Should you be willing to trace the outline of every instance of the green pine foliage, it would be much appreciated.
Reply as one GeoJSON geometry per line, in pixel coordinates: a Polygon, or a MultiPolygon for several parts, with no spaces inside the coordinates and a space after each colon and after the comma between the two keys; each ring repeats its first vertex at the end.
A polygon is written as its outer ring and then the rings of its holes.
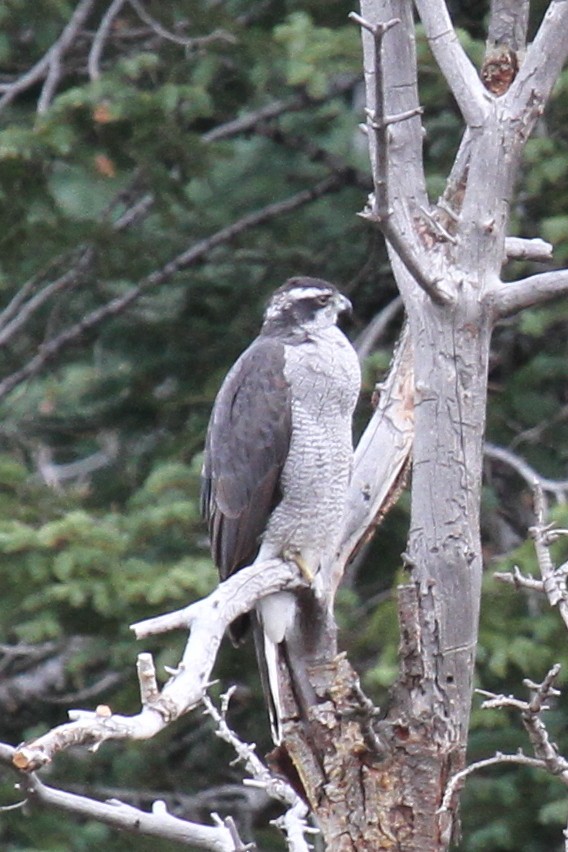
{"type": "MultiPolygon", "coordinates": [[[[161,678],[178,660],[184,637],[166,635],[138,648],[127,625],[207,595],[216,582],[198,506],[200,455],[211,404],[225,371],[257,332],[264,299],[289,274],[321,274],[348,290],[356,308],[352,337],[396,294],[381,241],[356,214],[364,206],[368,160],[362,135],[360,94],[347,83],[360,74],[359,33],[347,20],[350,3],[173,0],[168,5],[151,0],[143,6],[165,29],[198,41],[185,46],[157,37],[126,4],[116,19],[94,81],[85,74],[89,40],[77,40],[64,60],[65,73],[46,112],[36,115],[41,80],[0,113],[0,383],[41,354],[46,344],[130,291],[177,256],[243,217],[313,186],[331,173],[324,152],[351,171],[336,191],[209,248],[196,263],[167,275],[120,311],[88,329],[0,399],[0,681],[12,683],[12,712],[0,711],[0,739],[14,744],[66,719],[66,708],[109,703],[115,711],[135,713],[139,706],[133,663],[138,650],[153,651],[161,678]],[[4,342],[12,301],[25,287],[32,298],[87,256],[75,280],[53,292],[4,342]],[[213,130],[282,100],[296,105],[271,121],[208,140],[213,130]],[[65,657],[63,677],[46,681],[30,655],[30,646],[46,661],[65,657]],[[30,671],[44,690],[20,701],[15,688],[30,671]],[[116,223],[144,198],[149,206],[127,227],[116,223]],[[85,463],[105,452],[106,462],[91,469],[85,463]],[[50,464],[63,478],[49,481],[50,464]]],[[[568,636],[558,615],[544,601],[495,582],[493,572],[518,566],[537,574],[532,545],[526,539],[531,497],[526,483],[504,465],[488,461],[484,502],[486,563],[478,669],[479,687],[524,697],[523,678],[541,679],[553,662],[562,662],[561,686],[568,677],[568,636]]],[[[491,366],[488,434],[491,441],[511,448],[547,477],[566,479],[568,459],[566,376],[568,308],[559,303],[527,313],[497,329],[491,366]]],[[[206,789],[241,780],[227,747],[215,740],[209,723],[195,712],[149,743],[107,744],[95,755],[63,754],[45,776],[48,782],[103,798],[117,795],[148,808],[154,796],[180,798],[172,811],[207,820],[191,797],[206,789]]],[[[393,586],[404,579],[400,563],[408,522],[408,498],[404,494],[361,563],[348,574],[337,605],[342,641],[373,699],[384,705],[396,674],[397,628],[393,586]]],[[[508,766],[470,778],[465,793],[463,850],[559,850],[568,808],[563,786],[544,774],[508,766]]],[[[526,154],[525,170],[513,214],[515,233],[553,240],[557,265],[568,263],[568,203],[565,74],[526,154]]],[[[0,845],[10,852],[130,850],[134,841],[103,826],[36,810],[1,814],[0,845]]],[[[15,0],[0,7],[0,61],[4,80],[11,80],[38,61],[61,32],[77,3],[15,0]]],[[[459,139],[459,117],[420,35],[418,41],[426,131],[425,156],[432,199],[440,194],[459,139]]],[[[244,739],[257,741],[261,753],[271,747],[251,648],[226,648],[216,670],[222,688],[238,684],[231,720],[244,739]]],[[[519,719],[509,712],[481,710],[476,699],[470,749],[472,760],[529,746],[519,719]]],[[[480,4],[455,3],[452,8],[469,55],[478,63],[483,51],[480,4]]],[[[384,372],[397,331],[395,323],[368,364],[356,429],[361,430],[370,412],[370,391],[384,372]]],[[[255,829],[264,850],[284,848],[266,825],[273,812],[258,813],[252,826],[232,799],[225,811],[241,813],[247,839],[255,829]]],[[[565,755],[568,689],[548,713],[552,733],[565,755]]],[[[11,775],[1,772],[0,805],[18,800],[11,775]]],[[[172,848],[136,837],[137,850],[172,848]]],[[[534,270],[517,263],[507,272],[514,278],[534,270]]],[[[561,526],[568,526],[565,506],[552,514],[561,526]]],[[[560,563],[568,557],[560,543],[554,555],[560,563]]],[[[92,34],[101,21],[94,13],[87,29],[92,34]]]]}

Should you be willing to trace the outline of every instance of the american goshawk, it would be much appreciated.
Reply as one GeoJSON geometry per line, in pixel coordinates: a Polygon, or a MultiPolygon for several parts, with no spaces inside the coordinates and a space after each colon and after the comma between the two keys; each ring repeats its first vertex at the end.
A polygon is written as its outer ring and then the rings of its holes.
{"type": "MultiPolygon", "coordinates": [[[[317,278],[295,277],[276,290],[267,305],[260,334],[236,362],[224,380],[215,402],[207,435],[202,478],[202,509],[209,526],[213,558],[223,579],[250,563],[275,558],[294,559],[307,577],[315,577],[325,592],[326,578],[317,575],[322,565],[329,561],[337,548],[352,465],[352,414],[360,390],[360,367],[352,346],[336,325],[338,316],[352,305],[332,284],[317,278]]],[[[257,648],[267,667],[263,675],[277,716],[278,706],[275,667],[277,653],[293,647],[297,601],[292,592],[280,592],[260,600],[255,613],[263,634],[257,648]]],[[[244,631],[245,616],[232,625],[232,638],[238,641],[244,631]]]]}

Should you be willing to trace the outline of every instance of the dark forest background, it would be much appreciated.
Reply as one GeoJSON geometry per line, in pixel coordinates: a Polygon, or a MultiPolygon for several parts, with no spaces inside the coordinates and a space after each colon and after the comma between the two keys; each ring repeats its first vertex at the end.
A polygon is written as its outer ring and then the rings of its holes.
{"type": "MultiPolygon", "coordinates": [[[[216,391],[229,365],[256,334],[266,296],[291,274],[327,277],[349,295],[356,309],[348,332],[355,342],[397,296],[381,236],[358,216],[371,186],[365,139],[358,126],[363,117],[360,30],[346,19],[352,3],[269,0],[180,0],[117,3],[103,31],[111,3],[93,2],[54,72],[40,63],[83,2],[7,0],[0,8],[0,739],[15,745],[66,719],[66,709],[108,703],[116,712],[135,713],[140,703],[133,662],[139,650],[127,625],[205,595],[217,583],[198,509],[199,472],[205,428],[216,391]]],[[[509,451],[506,459],[487,454],[483,505],[486,570],[477,676],[480,688],[524,696],[523,677],[541,680],[553,662],[563,663],[560,684],[568,682],[568,637],[558,615],[542,599],[497,583],[492,574],[516,565],[537,572],[527,530],[533,520],[531,489],[514,465],[520,458],[549,480],[568,479],[568,304],[563,300],[501,324],[493,339],[487,440],[509,451]]],[[[196,711],[148,743],[108,743],[96,754],[67,752],[43,775],[53,785],[103,798],[115,797],[143,807],[160,797],[174,814],[207,820],[209,812],[233,813],[264,850],[284,848],[268,821],[279,812],[240,785],[241,772],[207,718],[196,711]]],[[[397,630],[393,588],[400,579],[407,526],[407,497],[404,493],[365,553],[350,570],[337,603],[342,643],[376,704],[383,704],[396,672],[397,630]]],[[[550,776],[514,766],[493,769],[469,779],[463,802],[464,851],[560,851],[568,810],[565,788],[550,776]]],[[[511,234],[551,240],[557,266],[568,265],[568,77],[566,70],[527,150],[523,178],[512,213],[511,234]]],[[[120,835],[94,821],[82,824],[57,812],[0,812],[0,846],[8,852],[163,850],[172,845],[120,835]]],[[[425,45],[418,40],[430,197],[441,194],[461,133],[460,117],[425,45]]],[[[236,683],[230,721],[239,734],[265,752],[271,744],[251,645],[237,652],[227,644],[217,669],[216,693],[236,683]]],[[[482,711],[475,699],[469,757],[474,760],[527,745],[519,719],[505,711],[482,711]]],[[[403,316],[392,310],[364,365],[365,382],[355,425],[358,433],[370,415],[373,386],[384,377],[403,316]]],[[[483,55],[485,3],[450,3],[463,45],[478,65],[483,55]]],[[[181,634],[148,642],[160,672],[176,663],[185,638],[181,634]]],[[[549,730],[568,755],[567,689],[548,713],[549,730]]],[[[548,490],[551,518],[568,527],[567,487],[548,490]]],[[[13,775],[0,774],[0,806],[17,801],[13,775]]],[[[518,277],[542,267],[517,263],[510,273],[518,277]]],[[[545,4],[534,3],[536,20],[545,4]]]]}

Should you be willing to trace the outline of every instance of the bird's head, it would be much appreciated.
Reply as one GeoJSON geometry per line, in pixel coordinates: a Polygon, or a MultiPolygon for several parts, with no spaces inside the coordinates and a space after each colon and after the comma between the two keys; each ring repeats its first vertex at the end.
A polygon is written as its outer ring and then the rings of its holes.
{"type": "Polygon", "coordinates": [[[295,277],[288,280],[275,291],[268,303],[264,314],[263,333],[293,332],[299,330],[309,333],[323,330],[336,324],[339,314],[352,311],[351,302],[338,291],[335,286],[324,280],[310,277],[295,277]]]}

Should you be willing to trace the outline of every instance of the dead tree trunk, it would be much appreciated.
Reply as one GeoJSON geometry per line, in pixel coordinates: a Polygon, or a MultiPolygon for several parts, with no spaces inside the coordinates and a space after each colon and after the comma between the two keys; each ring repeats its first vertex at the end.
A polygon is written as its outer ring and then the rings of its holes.
{"type": "MultiPolygon", "coordinates": [[[[400,591],[401,669],[383,734],[390,753],[382,765],[389,780],[376,802],[382,837],[378,848],[424,851],[446,849],[454,827],[446,816],[443,825],[437,815],[447,778],[463,766],[468,733],[482,571],[479,514],[489,346],[493,325],[506,310],[507,291],[499,279],[505,257],[508,214],[524,142],[542,109],[567,53],[557,34],[567,27],[566,5],[553,2],[517,76],[519,39],[526,28],[527,3],[497,3],[493,6],[490,33],[498,33],[501,52],[498,81],[487,63],[484,69],[485,88],[458,43],[443,1],[417,0],[416,5],[433,52],[461,110],[467,128],[444,197],[433,207],[427,199],[421,153],[422,132],[418,97],[412,4],[386,0],[362,0],[361,6],[370,147],[376,193],[365,215],[380,226],[387,239],[393,268],[408,314],[414,352],[415,406],[411,523],[407,560],[411,582],[400,591]]],[[[559,292],[559,277],[548,293],[559,292]]]]}

